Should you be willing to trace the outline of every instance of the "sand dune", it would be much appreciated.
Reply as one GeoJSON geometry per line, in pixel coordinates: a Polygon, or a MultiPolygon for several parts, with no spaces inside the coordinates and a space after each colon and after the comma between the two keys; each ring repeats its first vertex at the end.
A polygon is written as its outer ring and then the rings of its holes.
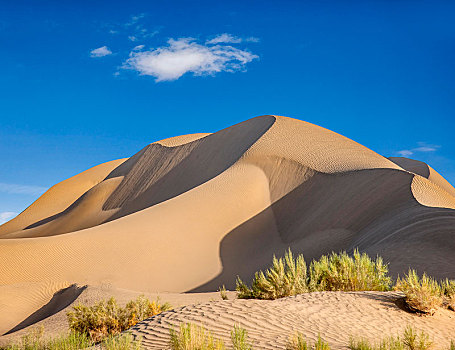
{"type": "MultiPolygon", "coordinates": [[[[290,118],[263,115],[212,134],[192,134],[155,142],[145,147],[132,157],[102,164],[54,186],[16,218],[0,227],[0,284],[0,288],[37,283],[108,285],[120,288],[150,292],[213,292],[222,284],[233,289],[236,275],[248,280],[256,270],[267,267],[273,254],[280,255],[290,246],[294,252],[303,252],[307,260],[334,251],[359,249],[372,255],[381,254],[388,263],[393,274],[404,273],[410,266],[440,278],[455,278],[455,189],[440,175],[425,163],[403,158],[386,158],[347,138],[318,126],[290,118]]],[[[10,319],[8,324],[22,321],[24,316],[17,316],[14,322],[10,319]]],[[[44,299],[30,306],[28,311],[42,303],[44,299]]]]}

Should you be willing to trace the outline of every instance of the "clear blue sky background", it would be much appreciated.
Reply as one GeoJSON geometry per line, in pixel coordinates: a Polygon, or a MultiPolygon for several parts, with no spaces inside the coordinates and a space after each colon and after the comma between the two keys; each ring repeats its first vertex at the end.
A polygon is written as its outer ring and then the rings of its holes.
{"type": "Polygon", "coordinates": [[[22,211],[45,189],[62,180],[100,163],[134,154],[148,143],[171,136],[199,132],[213,132],[257,115],[278,114],[309,121],[342,134],[386,156],[405,155],[428,162],[454,185],[455,181],[455,27],[454,23],[455,1],[217,1],[27,1],[1,1],[0,22],[0,150],[2,157],[0,169],[0,213],[22,211]],[[208,68],[180,66],[179,58],[191,61],[192,57],[178,56],[192,50],[214,64],[208,68]],[[181,71],[174,73],[175,63],[181,71]]]}

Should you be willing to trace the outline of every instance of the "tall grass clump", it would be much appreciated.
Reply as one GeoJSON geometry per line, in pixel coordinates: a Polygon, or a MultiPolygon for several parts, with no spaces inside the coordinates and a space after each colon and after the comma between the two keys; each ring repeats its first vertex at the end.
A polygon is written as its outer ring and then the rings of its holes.
{"type": "Polygon", "coordinates": [[[424,273],[421,278],[418,275],[415,270],[410,269],[403,279],[399,278],[396,283],[395,289],[402,291],[405,295],[405,302],[409,309],[415,312],[432,315],[436,311],[437,307],[441,306],[443,301],[441,287],[438,282],[424,273]]]}
{"type": "Polygon", "coordinates": [[[447,279],[441,283],[441,288],[444,299],[444,302],[447,307],[448,308],[454,311],[455,311],[455,280],[451,280],[447,279]]]}
{"type": "Polygon", "coordinates": [[[277,259],[274,255],[271,266],[268,270],[256,272],[250,289],[238,276],[237,278],[236,287],[238,298],[249,299],[275,299],[298,294],[308,291],[307,284],[307,267],[303,255],[299,255],[295,260],[290,248],[286,253],[284,258],[277,259]]]}
{"type": "Polygon", "coordinates": [[[160,304],[159,300],[151,301],[143,296],[139,296],[136,300],[129,301],[124,308],[119,307],[115,299],[111,298],[107,301],[103,300],[92,306],[80,305],[73,307],[73,311],[67,313],[68,322],[71,330],[88,336],[94,341],[100,341],[110,335],[115,335],[131,327],[138,322],[142,320],[170,309],[169,303],[160,304]]]}
{"type": "Polygon", "coordinates": [[[294,335],[290,337],[288,342],[286,345],[286,350],[330,350],[330,347],[328,343],[323,341],[320,335],[318,335],[318,339],[317,340],[311,348],[302,333],[298,332],[294,334],[294,335]]]}
{"type": "Polygon", "coordinates": [[[253,348],[252,344],[248,341],[248,332],[243,328],[239,326],[235,325],[232,331],[231,332],[231,339],[233,347],[234,350],[252,350],[253,348]]]}
{"type": "Polygon", "coordinates": [[[203,327],[199,326],[189,323],[180,325],[180,327],[177,331],[172,328],[170,330],[170,350],[224,350],[225,346],[222,340],[215,339],[212,334],[203,327]]]}
{"type": "Polygon", "coordinates": [[[298,255],[295,259],[289,249],[283,258],[278,259],[274,257],[270,268],[265,271],[256,272],[250,288],[238,276],[236,288],[238,298],[273,299],[295,295],[310,291],[362,291],[366,290],[379,291],[390,291],[391,279],[388,275],[388,267],[379,256],[374,260],[364,253],[362,254],[356,249],[351,257],[346,252],[338,253],[332,253],[327,256],[323,256],[318,260],[313,260],[308,270],[303,255],[298,255]]]}

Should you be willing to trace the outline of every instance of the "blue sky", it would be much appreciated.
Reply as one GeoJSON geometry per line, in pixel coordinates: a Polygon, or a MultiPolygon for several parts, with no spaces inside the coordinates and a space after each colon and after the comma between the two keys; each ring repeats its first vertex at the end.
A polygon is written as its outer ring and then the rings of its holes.
{"type": "Polygon", "coordinates": [[[132,155],[150,142],[176,135],[199,132],[212,132],[257,115],[278,114],[309,121],[345,135],[385,156],[404,155],[427,162],[455,184],[455,28],[453,21],[455,2],[429,1],[197,1],[38,1],[20,1],[2,1],[0,15],[0,121],[0,150],[2,157],[0,172],[0,222],[24,209],[46,189],[56,183],[102,162],[132,155]]]}

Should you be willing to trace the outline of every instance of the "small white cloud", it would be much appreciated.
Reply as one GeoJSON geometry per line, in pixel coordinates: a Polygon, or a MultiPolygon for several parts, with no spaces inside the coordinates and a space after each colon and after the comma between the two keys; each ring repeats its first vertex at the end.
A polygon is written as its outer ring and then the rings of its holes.
{"type": "Polygon", "coordinates": [[[95,49],[90,52],[90,56],[94,58],[107,56],[112,54],[112,52],[107,46],[103,46],[96,49],[95,49]]]}
{"type": "Polygon", "coordinates": [[[128,39],[133,42],[135,42],[139,39],[135,36],[133,35],[129,36],[128,35],[128,39]]]}
{"type": "Polygon", "coordinates": [[[413,149],[414,151],[419,152],[433,152],[437,150],[437,148],[428,146],[421,146],[423,147],[418,147],[413,149]]]}
{"type": "Polygon", "coordinates": [[[40,195],[44,193],[47,189],[47,188],[39,186],[22,185],[16,184],[4,183],[0,183],[0,192],[8,193],[13,194],[37,195],[40,195]]]}
{"type": "Polygon", "coordinates": [[[218,35],[211,39],[206,41],[206,44],[212,44],[227,43],[231,43],[236,44],[234,43],[249,42],[256,43],[260,41],[259,38],[254,37],[242,38],[234,36],[228,33],[224,33],[218,35]]]}
{"type": "Polygon", "coordinates": [[[247,37],[249,38],[245,38],[244,41],[249,42],[256,43],[260,42],[260,39],[256,37],[247,37]]]}
{"type": "Polygon", "coordinates": [[[109,29],[109,33],[112,34],[116,34],[119,32],[116,30],[111,29],[110,31],[109,29]]]}
{"type": "Polygon", "coordinates": [[[241,43],[242,41],[242,39],[227,33],[223,33],[216,36],[210,40],[206,41],[206,44],[210,44],[229,43],[241,43]]]}
{"type": "Polygon", "coordinates": [[[15,212],[0,212],[0,225],[10,220],[19,214],[15,212]]]}
{"type": "Polygon", "coordinates": [[[145,46],[146,45],[139,45],[135,46],[132,50],[133,51],[138,51],[142,50],[145,46]]]}
{"type": "Polygon", "coordinates": [[[136,70],[142,75],[147,75],[154,76],[157,82],[176,80],[186,73],[190,72],[197,76],[206,75],[213,75],[222,71],[231,72],[245,70],[246,64],[259,57],[245,50],[241,50],[227,45],[220,45],[208,46],[199,44],[192,38],[181,38],[176,40],[170,39],[167,47],[161,47],[147,51],[131,51],[130,58],[125,61],[122,68],[136,70]]]}
{"type": "Polygon", "coordinates": [[[427,153],[429,152],[433,152],[437,151],[440,147],[439,145],[434,145],[428,144],[425,142],[418,142],[419,147],[416,147],[411,149],[403,150],[396,152],[398,154],[404,157],[406,157],[412,155],[417,152],[427,153]]]}
{"type": "Polygon", "coordinates": [[[134,25],[140,20],[145,17],[145,13],[141,13],[141,14],[131,16],[129,21],[124,25],[126,26],[130,26],[134,25]]]}
{"type": "Polygon", "coordinates": [[[414,153],[410,150],[400,150],[402,151],[399,151],[396,153],[402,156],[405,157],[412,155],[414,153]]]}

